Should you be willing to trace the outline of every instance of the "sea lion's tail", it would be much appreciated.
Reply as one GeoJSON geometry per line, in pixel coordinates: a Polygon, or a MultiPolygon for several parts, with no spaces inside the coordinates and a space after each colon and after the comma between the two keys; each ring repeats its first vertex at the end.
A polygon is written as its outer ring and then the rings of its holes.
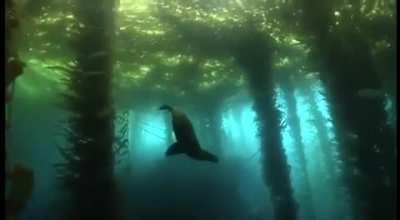
{"type": "Polygon", "coordinates": [[[167,151],[165,153],[166,156],[170,156],[178,154],[185,153],[185,149],[184,146],[182,146],[179,142],[175,142],[177,143],[174,143],[170,146],[169,147],[167,151]]]}
{"type": "Polygon", "coordinates": [[[202,150],[200,154],[198,159],[201,160],[208,161],[216,163],[220,162],[219,161],[218,157],[204,150],[202,150]]]}

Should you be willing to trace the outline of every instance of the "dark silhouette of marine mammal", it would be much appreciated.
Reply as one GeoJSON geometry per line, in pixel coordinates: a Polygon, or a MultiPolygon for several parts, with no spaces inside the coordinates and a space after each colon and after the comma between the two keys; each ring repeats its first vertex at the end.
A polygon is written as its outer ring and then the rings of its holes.
{"type": "Polygon", "coordinates": [[[163,105],[158,109],[162,110],[166,110],[170,112],[172,116],[172,123],[173,129],[177,142],[171,145],[166,152],[166,156],[170,156],[180,154],[185,154],[190,157],[196,160],[215,162],[216,164],[219,160],[216,156],[202,149],[201,148],[197,138],[195,134],[193,126],[186,114],[178,110],[174,109],[168,105],[163,105]]]}

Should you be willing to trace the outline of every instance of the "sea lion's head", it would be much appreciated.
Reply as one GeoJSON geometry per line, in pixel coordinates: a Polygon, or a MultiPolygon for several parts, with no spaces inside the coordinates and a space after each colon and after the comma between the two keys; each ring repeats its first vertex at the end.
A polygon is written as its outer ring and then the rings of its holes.
{"type": "Polygon", "coordinates": [[[164,104],[160,106],[159,110],[165,110],[172,111],[173,109],[171,106],[164,104]]]}

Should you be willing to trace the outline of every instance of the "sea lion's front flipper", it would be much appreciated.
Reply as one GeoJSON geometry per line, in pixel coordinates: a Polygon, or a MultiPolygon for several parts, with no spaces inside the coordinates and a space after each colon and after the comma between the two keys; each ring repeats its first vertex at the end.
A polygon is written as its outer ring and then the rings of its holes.
{"type": "Polygon", "coordinates": [[[167,155],[165,156],[170,156],[178,154],[185,153],[184,151],[184,147],[179,143],[177,142],[173,144],[168,148],[168,149],[165,154],[167,155]]]}
{"type": "Polygon", "coordinates": [[[216,163],[218,163],[219,160],[218,157],[204,150],[200,150],[202,151],[199,154],[199,155],[198,159],[201,160],[208,161],[216,163]]]}

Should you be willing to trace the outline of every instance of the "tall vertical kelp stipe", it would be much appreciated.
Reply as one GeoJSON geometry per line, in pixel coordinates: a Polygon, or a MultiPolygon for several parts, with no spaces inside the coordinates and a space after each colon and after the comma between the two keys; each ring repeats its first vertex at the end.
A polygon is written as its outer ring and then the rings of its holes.
{"type": "MultiPolygon", "coordinates": [[[[310,107],[309,110],[313,117],[311,121],[312,124],[316,129],[319,135],[320,148],[323,154],[325,166],[328,172],[328,176],[332,181],[336,182],[335,180],[338,176],[337,159],[335,145],[335,137],[332,132],[333,129],[329,129],[327,124],[332,124],[332,119],[327,117],[329,112],[324,111],[325,109],[322,102],[325,101],[325,93],[319,88],[322,86],[320,82],[318,82],[316,78],[312,77],[308,79],[303,88],[303,92],[310,107]]],[[[315,74],[308,74],[310,77],[315,74]]]]}
{"type": "Polygon", "coordinates": [[[384,4],[375,4],[380,1],[371,0],[362,2],[336,4],[332,2],[325,4],[320,4],[316,1],[296,1],[292,8],[294,10],[293,17],[303,28],[302,33],[310,38],[315,62],[320,62],[321,77],[327,88],[328,99],[332,106],[333,118],[336,124],[336,133],[340,142],[340,151],[346,166],[346,181],[354,199],[355,219],[394,219],[395,213],[396,178],[395,165],[395,139],[386,123],[386,115],[383,104],[383,97],[364,97],[361,92],[366,89],[381,90],[382,86],[382,79],[373,63],[374,59],[372,55],[381,41],[391,45],[395,45],[393,32],[394,28],[387,29],[382,27],[394,27],[394,2],[388,2],[384,4]],[[352,143],[345,139],[348,132],[355,133],[360,137],[358,143],[352,143]],[[303,13],[295,13],[301,10],[303,13]]]}
{"type": "Polygon", "coordinates": [[[308,160],[313,160],[306,157],[306,149],[312,148],[309,143],[305,142],[305,134],[312,133],[308,129],[302,122],[305,117],[302,110],[303,105],[298,101],[298,79],[303,76],[309,67],[306,54],[308,49],[306,45],[297,40],[294,35],[288,35],[277,42],[281,41],[277,46],[276,55],[273,60],[273,64],[274,78],[278,85],[277,92],[277,102],[283,114],[282,116],[286,126],[282,131],[283,142],[291,169],[292,184],[295,190],[297,199],[300,205],[299,219],[316,219],[316,211],[314,208],[314,203],[313,192],[309,172],[310,164],[308,160]]]}
{"type": "Polygon", "coordinates": [[[130,167],[130,147],[129,149],[130,144],[129,140],[130,140],[129,134],[130,122],[130,111],[128,110],[123,110],[118,112],[117,113],[116,111],[114,124],[115,130],[114,134],[115,134],[114,140],[113,151],[115,162],[116,167],[120,167],[125,166],[125,168],[129,169],[130,167]]]}
{"type": "Polygon", "coordinates": [[[303,208],[301,204],[300,206],[304,211],[306,218],[311,220],[316,218],[313,205],[313,199],[307,166],[307,161],[304,149],[305,148],[302,136],[301,126],[297,112],[297,106],[295,94],[295,87],[293,81],[293,74],[296,74],[296,70],[292,70],[292,73],[286,72],[281,72],[277,74],[278,81],[283,94],[283,98],[285,99],[287,110],[287,115],[286,122],[290,129],[294,144],[295,157],[298,165],[300,168],[298,172],[302,183],[302,186],[300,192],[302,192],[301,198],[304,203],[303,208]]]}
{"type": "Polygon", "coordinates": [[[111,43],[113,38],[113,15],[114,1],[97,0],[95,1],[74,1],[73,7],[77,30],[72,45],[75,52],[76,61],[74,70],[67,82],[70,92],[65,95],[67,104],[72,114],[69,124],[71,132],[68,138],[69,147],[60,149],[66,161],[63,166],[59,166],[61,179],[73,197],[73,207],[70,213],[70,219],[115,219],[115,189],[113,172],[114,168],[114,154],[113,150],[114,136],[114,128],[113,124],[114,112],[111,96],[111,80],[113,67],[111,43]]]}
{"type": "Polygon", "coordinates": [[[304,138],[313,150],[307,152],[307,159],[312,162],[310,172],[312,175],[311,182],[313,182],[313,191],[319,197],[315,199],[318,209],[318,215],[324,215],[320,213],[325,213],[333,218],[350,218],[349,207],[350,202],[348,192],[345,187],[343,180],[343,167],[337,151],[337,141],[333,122],[330,114],[330,108],[325,98],[325,91],[318,77],[318,73],[309,73],[304,76],[297,77],[296,81],[299,89],[299,98],[301,97],[299,104],[302,108],[303,113],[298,115],[303,118],[308,115],[306,119],[301,120],[302,128],[305,128],[304,138]],[[324,204],[319,203],[320,200],[325,200],[324,204]]]}
{"type": "Polygon", "coordinates": [[[274,85],[271,68],[271,47],[272,41],[263,36],[263,34],[254,29],[255,27],[249,24],[249,29],[243,32],[242,41],[236,49],[236,58],[238,62],[246,71],[250,92],[254,99],[254,104],[253,108],[257,115],[257,119],[259,128],[259,133],[261,141],[263,158],[264,172],[266,184],[271,188],[271,199],[274,206],[274,215],[276,219],[297,219],[297,204],[293,196],[293,190],[291,184],[289,170],[281,139],[281,119],[280,112],[275,106],[275,102],[274,85]]]}

